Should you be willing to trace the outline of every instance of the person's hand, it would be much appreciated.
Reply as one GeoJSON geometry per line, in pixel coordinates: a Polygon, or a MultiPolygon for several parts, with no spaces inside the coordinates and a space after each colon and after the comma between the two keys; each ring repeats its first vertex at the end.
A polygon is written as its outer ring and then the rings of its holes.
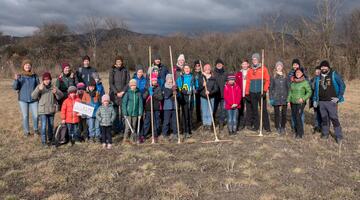
{"type": "Polygon", "coordinates": [[[304,104],[304,100],[301,98],[297,100],[299,101],[298,102],[302,104],[303,102],[304,104]]]}
{"type": "Polygon", "coordinates": [[[117,97],[121,98],[124,94],[124,92],[118,92],[117,95],[117,97]]]}
{"type": "Polygon", "coordinates": [[[316,108],[318,107],[318,102],[316,101],[313,102],[313,107],[316,108]]]}
{"type": "Polygon", "coordinates": [[[334,97],[332,97],[331,100],[333,103],[338,103],[339,99],[340,98],[334,97]]]}
{"type": "Polygon", "coordinates": [[[64,120],[62,120],[61,123],[64,124],[67,122],[64,120]]]}
{"type": "Polygon", "coordinates": [[[209,95],[210,93],[207,89],[205,92],[206,95],[209,95]]]}
{"type": "Polygon", "coordinates": [[[232,108],[236,108],[238,105],[239,104],[234,104],[233,103],[232,108]]]}
{"type": "Polygon", "coordinates": [[[55,94],[56,94],[57,90],[54,86],[52,89],[52,93],[55,94]]]}
{"type": "Polygon", "coordinates": [[[71,72],[70,77],[71,78],[73,79],[74,78],[74,74],[75,73],[71,72]]]}
{"type": "Polygon", "coordinates": [[[288,107],[291,107],[291,103],[289,101],[288,103],[288,107]]]}
{"type": "Polygon", "coordinates": [[[15,81],[16,80],[20,78],[20,75],[19,74],[15,74],[14,77],[15,81]]]}
{"type": "Polygon", "coordinates": [[[44,84],[42,83],[40,83],[39,88],[40,91],[44,89],[44,84]]]}

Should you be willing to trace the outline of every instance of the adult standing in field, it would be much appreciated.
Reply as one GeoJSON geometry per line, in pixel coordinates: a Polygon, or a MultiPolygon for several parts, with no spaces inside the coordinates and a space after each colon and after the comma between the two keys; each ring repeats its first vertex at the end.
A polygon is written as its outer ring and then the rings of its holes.
{"type": "Polygon", "coordinates": [[[310,110],[312,107],[314,112],[313,131],[313,135],[314,134],[317,132],[321,133],[321,118],[320,109],[318,105],[316,108],[312,105],[314,105],[313,96],[315,92],[315,83],[316,77],[320,76],[321,74],[321,66],[317,66],[315,69],[314,73],[314,77],[311,79],[310,80],[310,84],[313,92],[311,97],[309,101],[309,106],[310,110]]]}
{"type": "Polygon", "coordinates": [[[343,138],[342,131],[338,115],[338,103],[344,102],[344,95],[346,86],[342,78],[335,70],[331,69],[330,65],[328,61],[325,60],[320,63],[321,69],[321,76],[315,77],[315,93],[313,98],[314,102],[314,107],[319,106],[322,120],[322,138],[327,139],[329,135],[330,124],[329,119],[332,123],[334,128],[336,142],[339,144],[343,138]]]}
{"type": "Polygon", "coordinates": [[[96,73],[96,69],[95,68],[90,66],[90,57],[86,55],[86,56],[83,57],[82,62],[83,60],[82,67],[81,65],[76,73],[78,82],[83,82],[86,86],[87,87],[90,83],[91,78],[93,78],[93,74],[96,73]]]}
{"type": "Polygon", "coordinates": [[[226,121],[227,113],[225,109],[224,92],[224,86],[225,86],[228,74],[226,70],[225,71],[224,63],[222,59],[218,58],[215,62],[214,77],[216,80],[217,84],[219,88],[219,92],[217,94],[215,98],[214,109],[214,113],[216,114],[218,123],[219,125],[219,130],[221,131],[226,121]]]}
{"type": "Polygon", "coordinates": [[[270,82],[270,78],[267,67],[260,62],[260,53],[256,53],[252,55],[252,66],[248,72],[247,76],[246,93],[247,98],[250,98],[251,105],[253,117],[252,121],[254,122],[254,127],[250,130],[258,131],[260,126],[260,119],[258,110],[261,103],[261,98],[263,98],[263,122],[265,131],[269,133],[271,132],[268,112],[267,109],[267,104],[266,95],[269,89],[270,82]],[[263,94],[261,94],[261,89],[263,86],[263,94]],[[263,81],[262,78],[262,72],[263,74],[263,81]]]}
{"type": "MultiPolygon", "coordinates": [[[[197,123],[201,123],[201,104],[200,93],[198,89],[199,88],[194,88],[195,96],[195,100],[194,105],[195,103],[195,108],[197,123]]],[[[198,85],[199,81],[202,77],[201,67],[200,64],[200,60],[196,60],[194,63],[193,73],[195,84],[196,85],[198,85]]]]}
{"type": "Polygon", "coordinates": [[[24,59],[21,64],[22,70],[20,74],[15,74],[13,85],[13,89],[18,92],[18,100],[20,108],[22,115],[22,122],[25,136],[30,136],[29,123],[29,110],[31,111],[33,124],[34,133],[39,135],[38,126],[38,99],[33,99],[31,95],[34,90],[40,82],[37,74],[32,71],[32,62],[28,59],[24,59]]]}
{"type": "Polygon", "coordinates": [[[61,106],[63,101],[67,98],[68,93],[67,91],[70,86],[75,86],[75,77],[76,79],[75,73],[72,72],[71,68],[69,63],[64,62],[64,63],[61,64],[62,70],[61,74],[58,77],[55,84],[58,89],[63,93],[63,99],[62,97],[59,101],[59,106],[60,106],[59,110],[61,110],[61,106]]]}
{"type": "Polygon", "coordinates": [[[115,59],[115,63],[111,68],[109,74],[109,84],[110,90],[109,88],[110,98],[111,100],[114,104],[114,108],[116,112],[117,116],[115,121],[114,124],[117,130],[123,131],[121,130],[124,128],[123,117],[121,109],[122,96],[123,97],[128,88],[128,84],[130,80],[130,74],[128,70],[125,66],[124,64],[124,60],[121,56],[117,56],[115,59]]]}
{"type": "Polygon", "coordinates": [[[243,59],[242,62],[240,71],[236,73],[236,81],[237,85],[240,85],[242,89],[242,95],[241,106],[239,110],[239,115],[238,126],[239,130],[245,129],[245,125],[249,130],[253,125],[253,121],[251,119],[252,114],[251,113],[251,107],[250,98],[244,94],[247,92],[245,92],[247,83],[247,76],[249,69],[250,65],[248,59],[243,59]]]}
{"type": "Polygon", "coordinates": [[[173,69],[174,70],[173,73],[175,75],[174,79],[175,77],[175,80],[182,75],[183,68],[185,63],[185,58],[184,54],[180,54],[177,60],[177,62],[173,69]]]}

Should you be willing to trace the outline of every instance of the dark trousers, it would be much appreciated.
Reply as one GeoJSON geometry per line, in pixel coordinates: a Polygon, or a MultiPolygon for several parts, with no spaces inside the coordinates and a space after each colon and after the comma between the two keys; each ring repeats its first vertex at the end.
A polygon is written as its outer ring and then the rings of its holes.
{"type": "Polygon", "coordinates": [[[259,107],[261,103],[261,98],[263,98],[263,126],[265,130],[270,130],[270,126],[269,117],[267,109],[267,106],[266,97],[261,97],[261,93],[250,93],[250,98],[252,114],[252,120],[254,124],[254,128],[259,130],[260,124],[259,107]]]}
{"type": "Polygon", "coordinates": [[[88,138],[89,134],[87,122],[87,118],[80,117],[79,128],[80,136],[80,140],[84,140],[84,139],[88,138]]]}
{"type": "Polygon", "coordinates": [[[304,125],[302,121],[302,117],[305,105],[306,104],[295,104],[291,103],[291,110],[292,116],[294,119],[295,124],[295,128],[296,136],[298,136],[302,138],[304,134],[304,125]]]}
{"type": "MultiPolygon", "coordinates": [[[[144,125],[144,129],[143,136],[147,136],[148,133],[151,128],[151,113],[150,111],[146,111],[145,116],[144,125]]],[[[157,137],[159,133],[160,119],[160,111],[154,111],[154,133],[155,137],[157,137]]]]}
{"type": "Polygon", "coordinates": [[[201,111],[201,98],[199,93],[196,93],[195,96],[195,104],[196,118],[198,123],[202,122],[201,111]]]}
{"type": "Polygon", "coordinates": [[[320,100],[319,105],[322,121],[322,133],[325,137],[326,136],[329,134],[330,125],[330,121],[332,122],[334,129],[335,135],[337,139],[342,139],[342,130],[338,116],[337,103],[335,103],[331,101],[321,101],[320,100]]]}
{"type": "Polygon", "coordinates": [[[112,136],[111,134],[112,126],[100,126],[102,141],[102,143],[111,144],[112,144],[112,136]]]}
{"type": "Polygon", "coordinates": [[[223,124],[224,125],[226,121],[227,115],[227,113],[225,109],[225,103],[223,98],[217,97],[219,98],[215,98],[214,109],[214,116],[216,116],[216,118],[219,124],[223,124]]]}
{"type": "Polygon", "coordinates": [[[128,116],[127,118],[126,116],[125,123],[124,138],[128,138],[131,134],[132,138],[133,139],[131,140],[136,141],[138,137],[137,137],[139,133],[137,133],[137,123],[138,117],[136,116],[128,116]],[[134,133],[132,133],[130,128],[129,123],[130,123],[132,130],[133,128],[134,133]]]}
{"type": "Polygon", "coordinates": [[[172,132],[176,137],[177,135],[177,128],[176,115],[176,111],[174,110],[164,110],[164,120],[162,128],[162,132],[163,136],[167,136],[170,128],[171,126],[172,132]]]}
{"type": "Polygon", "coordinates": [[[313,108],[314,110],[314,128],[321,128],[322,120],[321,116],[320,107],[318,106],[317,108],[313,108]]]}
{"type": "Polygon", "coordinates": [[[191,107],[190,103],[186,103],[182,105],[181,104],[182,117],[183,133],[190,134],[191,134],[192,121],[191,112],[191,107]]]}
{"type": "Polygon", "coordinates": [[[252,110],[250,100],[245,98],[242,98],[241,102],[241,106],[239,110],[238,124],[239,128],[244,128],[245,126],[249,127],[253,126],[252,117],[252,110]]]}
{"type": "Polygon", "coordinates": [[[275,121],[275,128],[277,129],[281,128],[285,128],[286,122],[287,106],[288,105],[276,105],[275,107],[274,105],[275,121]]]}

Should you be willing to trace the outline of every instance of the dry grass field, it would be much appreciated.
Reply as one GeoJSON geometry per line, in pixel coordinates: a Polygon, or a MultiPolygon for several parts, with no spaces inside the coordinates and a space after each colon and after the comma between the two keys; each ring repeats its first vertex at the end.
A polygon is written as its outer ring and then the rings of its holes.
{"type": "MultiPolygon", "coordinates": [[[[331,200],[360,199],[360,99],[360,82],[347,83],[346,101],[339,109],[345,138],[340,150],[334,140],[321,140],[318,134],[312,135],[310,112],[307,107],[305,138],[297,141],[289,134],[283,137],[268,137],[264,138],[243,136],[252,132],[244,131],[237,135],[229,137],[225,131],[219,137],[234,140],[230,143],[204,144],[200,142],[213,139],[213,135],[195,131],[192,143],[182,144],[165,144],[130,146],[120,144],[120,136],[115,136],[113,150],[103,150],[99,144],[83,143],[73,146],[67,145],[57,148],[42,148],[39,137],[25,138],[22,133],[21,121],[16,92],[11,89],[11,79],[2,79],[0,85],[0,199],[47,199],[51,200],[74,199],[149,199],[153,200],[166,199],[258,199],[263,200],[286,199],[318,199],[331,200]]],[[[272,113],[272,108],[268,109],[272,113]]]]}

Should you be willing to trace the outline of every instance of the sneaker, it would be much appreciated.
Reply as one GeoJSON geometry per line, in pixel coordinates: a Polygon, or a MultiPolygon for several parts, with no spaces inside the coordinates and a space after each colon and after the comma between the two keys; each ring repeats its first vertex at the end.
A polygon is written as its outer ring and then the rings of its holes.
{"type": "Polygon", "coordinates": [[[141,144],[145,142],[145,140],[144,136],[140,136],[139,141],[140,145],[141,144]]]}
{"type": "Polygon", "coordinates": [[[340,145],[342,142],[342,138],[338,138],[338,137],[334,140],[336,140],[336,143],[340,145]]]}
{"type": "Polygon", "coordinates": [[[102,146],[103,149],[107,148],[106,147],[106,143],[103,143],[102,146]]]}
{"type": "Polygon", "coordinates": [[[107,147],[108,150],[112,149],[112,144],[108,144],[107,147]]]}

